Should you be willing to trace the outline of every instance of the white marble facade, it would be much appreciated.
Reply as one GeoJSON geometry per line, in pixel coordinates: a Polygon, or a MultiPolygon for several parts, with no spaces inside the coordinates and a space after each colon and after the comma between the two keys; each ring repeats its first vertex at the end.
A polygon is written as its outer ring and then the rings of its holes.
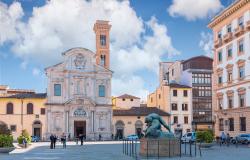
{"type": "Polygon", "coordinates": [[[112,112],[111,99],[111,83],[112,71],[109,70],[100,65],[96,64],[95,53],[85,48],[73,48],[63,53],[64,61],[60,63],[45,69],[48,80],[47,93],[47,128],[47,137],[51,134],[55,134],[59,136],[63,134],[70,135],[70,138],[83,134],[86,135],[86,139],[91,140],[99,139],[99,135],[101,135],[102,139],[111,139],[111,133],[112,112]],[[100,86],[102,86],[101,91],[100,90],[100,86]]]}

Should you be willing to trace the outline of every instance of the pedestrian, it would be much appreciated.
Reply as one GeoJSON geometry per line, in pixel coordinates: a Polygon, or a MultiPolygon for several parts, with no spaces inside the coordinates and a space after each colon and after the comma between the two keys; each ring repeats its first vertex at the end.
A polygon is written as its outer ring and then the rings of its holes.
{"type": "Polygon", "coordinates": [[[229,147],[231,138],[228,132],[226,138],[227,143],[227,147],[228,145],[229,147]]]}
{"type": "Polygon", "coordinates": [[[78,144],[78,140],[79,142],[80,135],[75,138],[76,144],[77,146],[78,144]]]}
{"type": "Polygon", "coordinates": [[[113,140],[114,136],[112,132],[111,136],[111,140],[113,140]]]}
{"type": "Polygon", "coordinates": [[[54,135],[53,142],[53,149],[55,149],[56,145],[57,137],[58,136],[54,135]]]}
{"type": "Polygon", "coordinates": [[[27,147],[27,142],[26,137],[23,137],[23,144],[26,149],[27,147]]]}
{"type": "Polygon", "coordinates": [[[102,137],[100,133],[99,136],[99,141],[101,141],[102,137]]]}
{"type": "Polygon", "coordinates": [[[222,142],[220,143],[225,144],[226,140],[226,136],[224,132],[221,132],[221,137],[220,135],[221,141],[222,142]]]}
{"type": "Polygon", "coordinates": [[[51,133],[50,140],[50,149],[53,149],[54,139],[53,133],[52,135],[51,133]]]}
{"type": "Polygon", "coordinates": [[[61,141],[63,145],[63,148],[66,149],[66,136],[63,132],[63,135],[61,137],[61,141]]]}
{"type": "Polygon", "coordinates": [[[83,139],[84,137],[81,133],[79,137],[80,139],[81,143],[81,147],[83,144],[83,139]]]}

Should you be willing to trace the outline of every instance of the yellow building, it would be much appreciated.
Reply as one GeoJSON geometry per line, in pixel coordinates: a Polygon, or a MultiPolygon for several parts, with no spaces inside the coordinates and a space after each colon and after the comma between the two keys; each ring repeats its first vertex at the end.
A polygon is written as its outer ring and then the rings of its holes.
{"type": "Polygon", "coordinates": [[[156,107],[150,107],[150,108],[145,104],[140,104],[140,98],[131,95],[125,94],[120,96],[112,98],[113,106],[113,116],[112,120],[113,128],[113,134],[115,139],[121,139],[130,135],[134,134],[140,136],[144,134],[143,130],[146,128],[144,121],[146,116],[150,114],[151,113],[155,113],[159,114],[169,125],[169,118],[170,114],[161,110],[156,107]]]}
{"type": "Polygon", "coordinates": [[[11,131],[13,135],[14,139],[15,139],[20,135],[22,130],[26,129],[30,135],[34,135],[38,136],[42,139],[44,139],[46,130],[46,109],[45,111],[46,94],[44,93],[36,93],[32,90],[12,89],[11,90],[8,86],[2,85],[0,85],[0,123],[6,124],[11,131]]]}

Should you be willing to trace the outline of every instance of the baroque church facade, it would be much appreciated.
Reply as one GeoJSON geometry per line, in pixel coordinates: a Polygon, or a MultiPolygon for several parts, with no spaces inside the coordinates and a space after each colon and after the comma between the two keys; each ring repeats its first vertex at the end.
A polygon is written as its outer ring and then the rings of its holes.
{"type": "Polygon", "coordinates": [[[47,103],[46,101],[47,115],[47,137],[51,134],[55,134],[59,136],[65,134],[72,138],[80,135],[81,134],[85,136],[87,140],[93,140],[98,139],[100,135],[104,139],[111,139],[112,125],[112,113],[111,90],[111,85],[112,71],[108,69],[110,64],[109,59],[110,55],[109,44],[109,33],[111,26],[107,21],[103,21],[97,20],[94,26],[94,30],[96,35],[96,53],[84,48],[73,48],[66,51],[62,54],[64,61],[58,64],[49,67],[45,69],[48,80],[47,93],[47,103]]]}

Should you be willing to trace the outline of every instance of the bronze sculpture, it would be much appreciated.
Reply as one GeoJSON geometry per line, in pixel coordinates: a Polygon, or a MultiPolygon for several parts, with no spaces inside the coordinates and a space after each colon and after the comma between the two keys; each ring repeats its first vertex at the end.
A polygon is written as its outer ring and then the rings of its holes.
{"type": "Polygon", "coordinates": [[[152,113],[145,117],[145,122],[147,125],[147,127],[145,131],[145,137],[148,138],[173,138],[174,136],[174,134],[172,133],[170,128],[165,122],[162,118],[162,117],[155,113],[152,113]],[[169,132],[165,132],[161,130],[161,125],[163,125],[168,131],[169,132]]]}

